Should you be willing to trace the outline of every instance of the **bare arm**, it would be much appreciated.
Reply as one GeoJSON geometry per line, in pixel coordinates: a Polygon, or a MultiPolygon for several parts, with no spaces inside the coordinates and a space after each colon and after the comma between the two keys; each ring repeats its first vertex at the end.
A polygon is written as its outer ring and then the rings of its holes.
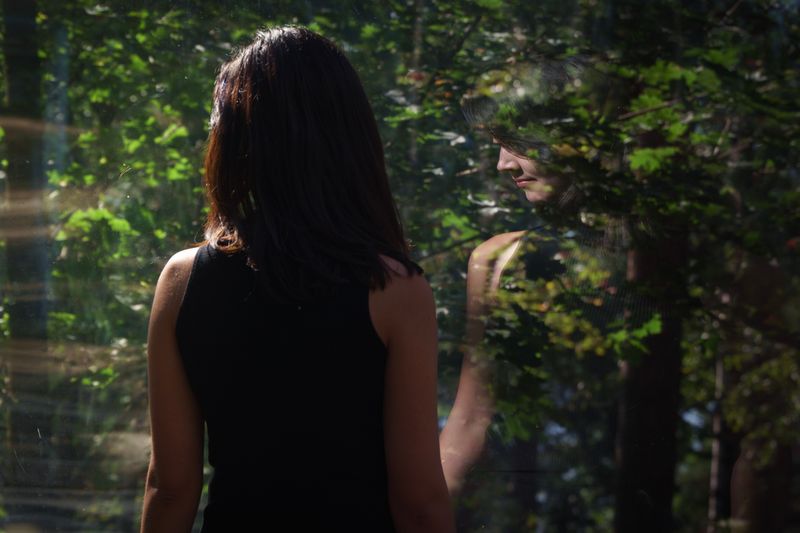
{"type": "Polygon", "coordinates": [[[192,249],[177,253],[166,265],[158,281],[148,329],[148,387],[152,442],[152,449],[145,490],[141,527],[142,533],[190,531],[196,514],[202,486],[203,446],[203,420],[187,379],[180,356],[175,335],[175,323],[196,250],[192,249]]]}
{"type": "Polygon", "coordinates": [[[456,399],[440,438],[440,446],[443,468],[448,488],[452,495],[458,494],[462,488],[466,474],[480,457],[485,446],[486,432],[494,413],[494,403],[489,388],[490,371],[486,359],[481,356],[479,348],[485,332],[485,322],[490,302],[497,291],[503,270],[517,249],[522,232],[515,232],[496,236],[476,248],[470,257],[467,276],[467,321],[464,354],[456,399]]]}
{"type": "Polygon", "coordinates": [[[453,511],[442,471],[438,445],[437,400],[437,328],[433,295],[424,277],[397,275],[384,290],[372,293],[370,304],[370,310],[376,329],[386,343],[388,351],[386,371],[384,416],[389,502],[395,526],[398,532],[455,532],[453,511]]]}

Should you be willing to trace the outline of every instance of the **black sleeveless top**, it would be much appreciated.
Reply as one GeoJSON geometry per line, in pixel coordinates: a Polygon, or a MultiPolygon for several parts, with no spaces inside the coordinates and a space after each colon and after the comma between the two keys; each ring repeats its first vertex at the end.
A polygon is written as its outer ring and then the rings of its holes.
{"type": "Polygon", "coordinates": [[[202,532],[223,531],[302,530],[393,531],[388,502],[383,433],[383,407],[386,349],[373,327],[368,308],[369,288],[340,285],[325,299],[306,306],[274,304],[259,292],[254,271],[246,264],[245,253],[227,255],[207,245],[198,250],[176,324],[177,341],[184,367],[208,429],[208,458],[213,469],[202,532]]]}

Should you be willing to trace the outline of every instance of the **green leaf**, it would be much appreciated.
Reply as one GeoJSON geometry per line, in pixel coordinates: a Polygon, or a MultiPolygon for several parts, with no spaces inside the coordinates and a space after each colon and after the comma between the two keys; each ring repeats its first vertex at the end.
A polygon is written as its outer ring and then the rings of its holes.
{"type": "Polygon", "coordinates": [[[371,23],[367,23],[362,27],[361,32],[361,39],[368,39],[378,33],[379,29],[377,25],[371,23]]]}
{"type": "Polygon", "coordinates": [[[122,50],[124,47],[122,43],[119,40],[115,39],[107,39],[106,41],[106,45],[110,48],[114,50],[122,50]]]}
{"type": "Polygon", "coordinates": [[[188,137],[188,129],[184,126],[173,123],[174,124],[170,124],[160,137],[156,138],[155,142],[160,145],[164,145],[168,144],[174,140],[178,138],[188,137]]]}
{"type": "Polygon", "coordinates": [[[677,151],[676,147],[668,146],[670,147],[648,148],[640,148],[635,150],[630,154],[629,159],[631,169],[636,170],[641,170],[646,173],[653,173],[660,169],[677,151]]]}
{"type": "Polygon", "coordinates": [[[131,67],[134,71],[141,72],[146,72],[148,65],[141,57],[136,54],[131,54],[130,57],[131,67]]]}
{"type": "Polygon", "coordinates": [[[492,10],[496,10],[500,9],[503,5],[503,0],[477,0],[476,2],[478,6],[488,9],[492,10]]]}
{"type": "Polygon", "coordinates": [[[632,334],[635,338],[642,339],[648,336],[660,334],[662,330],[662,323],[660,315],[661,314],[655,313],[651,319],[638,328],[632,331],[632,334]]]}
{"type": "Polygon", "coordinates": [[[680,137],[686,132],[688,128],[688,124],[681,122],[675,122],[669,126],[668,131],[668,140],[674,140],[680,137]]]}
{"type": "Polygon", "coordinates": [[[110,98],[111,93],[109,88],[96,87],[90,90],[88,96],[90,102],[95,103],[100,103],[108,101],[110,98]]]}
{"type": "Polygon", "coordinates": [[[141,147],[144,142],[146,138],[143,133],[139,138],[135,139],[126,140],[124,141],[125,149],[129,154],[133,154],[141,147]]]}

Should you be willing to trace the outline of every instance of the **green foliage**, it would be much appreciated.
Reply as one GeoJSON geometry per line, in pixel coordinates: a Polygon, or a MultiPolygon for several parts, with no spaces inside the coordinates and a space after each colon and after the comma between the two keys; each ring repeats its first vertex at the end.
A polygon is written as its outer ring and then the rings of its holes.
{"type": "Polygon", "coordinates": [[[628,346],[632,347],[644,353],[648,351],[642,342],[644,338],[661,333],[661,319],[657,312],[646,322],[641,326],[632,330],[622,329],[613,332],[608,335],[608,338],[614,351],[620,356],[629,351],[628,346]]]}
{"type": "Polygon", "coordinates": [[[669,158],[676,154],[678,150],[674,147],[661,147],[657,148],[639,148],[632,151],[630,155],[630,166],[632,170],[641,170],[646,173],[654,173],[668,163],[669,158]]]}
{"type": "MultiPolygon", "coordinates": [[[[79,379],[79,381],[82,386],[91,388],[104,389],[108,388],[119,377],[119,373],[115,371],[113,367],[109,366],[98,370],[96,367],[90,367],[89,370],[90,374],[79,379]]],[[[76,377],[73,381],[78,381],[76,377]]]]}

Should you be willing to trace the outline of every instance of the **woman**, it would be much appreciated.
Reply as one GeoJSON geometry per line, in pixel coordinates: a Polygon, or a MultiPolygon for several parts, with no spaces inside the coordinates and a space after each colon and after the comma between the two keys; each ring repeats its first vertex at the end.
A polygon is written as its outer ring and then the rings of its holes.
{"type": "Polygon", "coordinates": [[[202,531],[242,531],[275,527],[303,530],[342,528],[354,531],[450,531],[455,528],[437,446],[435,308],[430,288],[411,259],[390,193],[376,124],[357,74],[337,46],[305,28],[284,27],[263,31],[222,68],[216,82],[205,166],[205,184],[209,207],[204,246],[178,252],[166,265],[157,284],[148,333],[148,362],[152,449],[144,501],[142,531],[190,531],[195,516],[203,480],[203,426],[207,426],[212,477],[202,531]]]}
{"type": "MultiPolygon", "coordinates": [[[[515,405],[512,417],[528,417],[526,426],[494,450],[495,469],[512,477],[513,482],[505,483],[528,512],[540,505],[535,499],[541,483],[542,466],[553,458],[542,456],[548,447],[539,445],[545,425],[554,423],[565,414],[549,405],[559,403],[559,396],[571,394],[574,383],[557,383],[553,366],[566,353],[541,353],[558,344],[555,337],[562,335],[566,347],[577,334],[559,332],[556,325],[543,323],[536,309],[547,309],[548,303],[536,289],[552,282],[548,297],[568,286],[578,300],[592,300],[591,309],[580,309],[583,340],[596,335],[621,311],[619,279],[624,276],[626,233],[622,224],[610,221],[597,228],[582,223],[583,199],[573,171],[561,163],[573,153],[568,145],[558,143],[558,136],[536,126],[541,123],[559,124],[559,107],[545,97],[534,93],[530,99],[504,106],[484,97],[465,100],[464,113],[472,126],[488,130],[499,149],[496,169],[520,190],[539,217],[531,229],[496,234],[478,246],[470,256],[467,274],[467,324],[462,366],[456,398],[439,441],[447,485],[452,495],[461,493],[469,470],[478,462],[486,446],[487,430],[499,410],[496,405],[499,394],[509,411],[509,398],[531,405],[515,405]],[[515,315],[516,326],[488,324],[508,311],[515,315]],[[506,330],[508,339],[487,338],[487,329],[506,330]],[[580,272],[595,271],[592,283],[586,283],[580,272]],[[513,299],[529,291],[522,306],[513,299]],[[511,380],[508,369],[523,370],[511,380]],[[535,423],[537,431],[523,437],[535,423]],[[488,344],[494,355],[483,353],[488,344]],[[547,381],[535,376],[540,375],[552,375],[547,381]],[[507,116],[509,107],[519,116],[507,116]],[[505,365],[503,372],[497,372],[497,364],[505,365]]],[[[554,78],[548,81],[561,90],[570,77],[566,73],[548,72],[554,78]]],[[[579,372],[606,374],[614,369],[596,368],[594,360],[579,372]]],[[[562,307],[567,310],[578,310],[574,303],[562,307]]],[[[578,322],[571,317],[569,327],[578,322]]]]}
{"type": "MultiPolygon", "coordinates": [[[[486,320],[498,291],[502,276],[508,264],[518,253],[525,231],[514,231],[496,235],[482,243],[470,255],[467,272],[467,325],[463,360],[456,399],[440,438],[442,462],[449,491],[454,495],[459,494],[469,470],[478,460],[484,449],[487,429],[495,412],[494,401],[489,389],[491,375],[486,358],[481,356],[478,348],[484,337],[486,320]]],[[[527,200],[532,203],[543,202],[557,193],[558,179],[542,176],[535,161],[518,155],[501,145],[497,165],[497,171],[509,173],[514,182],[524,193],[527,200]]]]}
{"type": "MultiPolygon", "coordinates": [[[[485,446],[487,430],[495,413],[494,399],[490,391],[492,376],[487,358],[481,354],[479,348],[484,339],[487,319],[494,304],[503,275],[510,262],[518,256],[526,231],[513,231],[496,235],[480,244],[470,256],[467,271],[467,320],[463,360],[456,399],[440,437],[440,445],[443,467],[449,490],[454,496],[460,493],[469,470],[479,459],[485,446]]],[[[499,107],[495,101],[479,97],[465,100],[463,110],[467,120],[474,128],[487,129],[500,149],[496,167],[499,172],[507,174],[524,195],[527,202],[540,207],[550,204],[557,205],[571,196],[570,182],[561,177],[549,174],[541,163],[522,154],[540,146],[527,137],[521,138],[494,124],[499,107]]]]}

